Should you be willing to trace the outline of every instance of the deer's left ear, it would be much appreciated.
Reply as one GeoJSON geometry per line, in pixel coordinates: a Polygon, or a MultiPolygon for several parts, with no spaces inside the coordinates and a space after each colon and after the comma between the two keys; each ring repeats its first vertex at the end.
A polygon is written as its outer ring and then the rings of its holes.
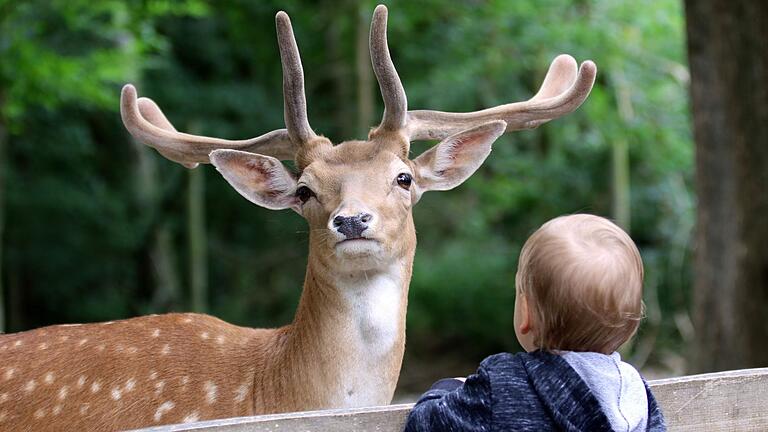
{"type": "Polygon", "coordinates": [[[492,121],[455,134],[445,139],[438,144],[422,154],[414,160],[416,175],[416,181],[415,200],[419,198],[422,193],[431,190],[449,190],[459,185],[472,175],[480,166],[490,153],[492,143],[506,130],[506,121],[492,121]]]}
{"type": "Polygon", "coordinates": [[[235,190],[251,202],[266,208],[276,210],[290,208],[300,213],[300,204],[298,199],[295,195],[296,187],[296,180],[291,172],[276,158],[237,150],[216,150],[210,153],[211,162],[235,190]]]}

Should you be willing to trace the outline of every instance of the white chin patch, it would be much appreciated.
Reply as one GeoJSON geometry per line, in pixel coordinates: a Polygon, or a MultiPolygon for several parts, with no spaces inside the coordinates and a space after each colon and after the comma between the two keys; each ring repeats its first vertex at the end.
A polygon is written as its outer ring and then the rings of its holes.
{"type": "Polygon", "coordinates": [[[357,239],[353,240],[347,240],[336,244],[335,249],[336,256],[343,259],[363,259],[367,258],[374,259],[378,259],[383,251],[381,244],[377,241],[373,240],[357,239]]]}

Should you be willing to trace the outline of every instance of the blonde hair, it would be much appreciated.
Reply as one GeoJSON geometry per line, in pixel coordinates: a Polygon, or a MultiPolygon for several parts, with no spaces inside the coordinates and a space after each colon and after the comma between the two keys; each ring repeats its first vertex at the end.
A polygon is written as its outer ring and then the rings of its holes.
{"type": "Polygon", "coordinates": [[[517,292],[527,297],[537,348],[547,350],[589,351],[607,353],[615,351],[635,333],[643,314],[642,292],[643,268],[639,252],[631,238],[619,227],[607,219],[592,215],[578,214],[559,217],[547,222],[527,240],[521,252],[516,279],[517,292]]]}

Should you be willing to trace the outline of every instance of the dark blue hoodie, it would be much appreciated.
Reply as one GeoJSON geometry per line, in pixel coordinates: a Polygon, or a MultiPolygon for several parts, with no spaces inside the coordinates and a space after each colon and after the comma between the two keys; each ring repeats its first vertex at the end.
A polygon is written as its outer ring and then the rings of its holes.
{"type": "MultiPolygon", "coordinates": [[[[598,400],[578,373],[560,355],[539,351],[529,353],[520,353],[515,355],[504,353],[488,357],[481,364],[476,374],[469,376],[464,384],[457,380],[441,380],[419,399],[410,414],[405,428],[405,432],[437,431],[612,431],[611,425],[598,400]]],[[[652,432],[666,431],[664,419],[649,388],[645,384],[648,401],[647,431],[652,432]]]]}

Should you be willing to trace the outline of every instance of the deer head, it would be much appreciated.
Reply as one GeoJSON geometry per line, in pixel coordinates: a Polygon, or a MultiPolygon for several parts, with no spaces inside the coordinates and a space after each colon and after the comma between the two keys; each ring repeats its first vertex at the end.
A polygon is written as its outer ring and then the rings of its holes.
{"type": "Polygon", "coordinates": [[[365,269],[387,265],[388,261],[416,247],[411,210],[423,193],[432,190],[449,190],[459,185],[476,171],[490,152],[492,142],[505,132],[534,127],[575,110],[587,98],[597,73],[593,62],[584,62],[578,70],[572,57],[563,54],[554,60],[538,93],[528,101],[503,105],[471,113],[452,113],[426,110],[408,111],[405,91],[389,54],[386,35],[387,9],[381,4],[374,12],[370,36],[371,59],[386,107],[380,125],[371,130],[367,141],[348,141],[335,145],[313,131],[308,121],[301,63],[289,18],[283,11],[276,15],[278,40],[283,70],[285,129],[276,130],[250,140],[234,141],[178,133],[152,100],[138,97],[133,86],[125,85],[122,95],[122,116],[127,129],[138,139],[157,149],[165,157],[191,168],[200,163],[212,163],[238,192],[253,203],[269,209],[293,209],[309,222],[312,246],[325,251],[335,268],[365,269]],[[413,160],[409,158],[410,141],[426,139],[442,141],[413,160]],[[298,171],[292,173],[280,160],[294,160],[298,171]]]}

